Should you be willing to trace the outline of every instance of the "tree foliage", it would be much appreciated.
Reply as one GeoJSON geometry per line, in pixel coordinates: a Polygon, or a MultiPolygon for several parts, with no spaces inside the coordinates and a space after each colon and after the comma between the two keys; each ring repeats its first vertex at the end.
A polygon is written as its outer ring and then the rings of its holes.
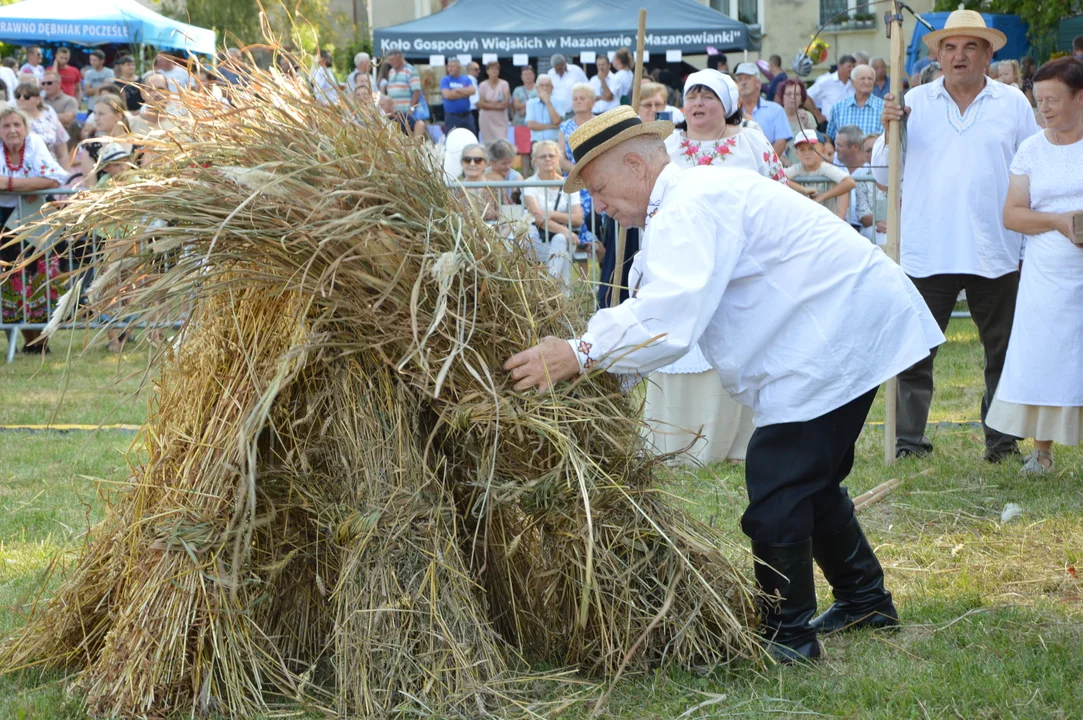
{"type": "MultiPolygon", "coordinates": [[[[964,0],[965,8],[977,11],[1018,15],[1029,25],[1029,38],[1034,46],[1048,43],[1050,36],[1056,33],[1058,23],[1065,18],[1083,13],[1083,0],[964,0]]],[[[939,11],[950,11],[958,8],[959,0],[937,0],[935,9],[939,11]]]]}
{"type": "Polygon", "coordinates": [[[336,40],[351,40],[354,33],[348,33],[343,37],[343,27],[352,27],[348,20],[331,11],[329,0],[248,0],[164,0],[163,11],[168,16],[202,27],[214,29],[219,35],[219,43],[245,45],[265,42],[260,18],[261,10],[266,13],[268,26],[276,41],[282,45],[309,54],[314,53],[319,49],[333,49],[336,40]]]}

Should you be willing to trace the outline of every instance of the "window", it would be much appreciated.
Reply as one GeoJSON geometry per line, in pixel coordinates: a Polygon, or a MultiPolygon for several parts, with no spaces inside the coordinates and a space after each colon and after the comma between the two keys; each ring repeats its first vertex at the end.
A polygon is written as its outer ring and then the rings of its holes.
{"type": "Polygon", "coordinates": [[[820,23],[834,25],[842,23],[846,23],[848,19],[848,15],[835,16],[848,10],[856,6],[856,0],[819,0],[820,4],[820,23]]]}
{"type": "Polygon", "coordinates": [[[748,25],[759,24],[759,0],[738,0],[738,15],[737,20],[748,25]]]}

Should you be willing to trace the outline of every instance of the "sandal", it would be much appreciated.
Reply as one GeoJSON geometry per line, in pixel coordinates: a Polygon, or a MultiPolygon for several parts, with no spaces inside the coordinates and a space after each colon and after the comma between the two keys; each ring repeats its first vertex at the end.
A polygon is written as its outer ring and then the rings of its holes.
{"type": "Polygon", "coordinates": [[[1021,469],[1020,472],[1024,474],[1030,474],[1045,473],[1053,471],[1054,467],[1054,461],[1051,453],[1044,451],[1034,450],[1021,469]],[[1048,460],[1048,464],[1044,464],[1042,460],[1048,460]]]}

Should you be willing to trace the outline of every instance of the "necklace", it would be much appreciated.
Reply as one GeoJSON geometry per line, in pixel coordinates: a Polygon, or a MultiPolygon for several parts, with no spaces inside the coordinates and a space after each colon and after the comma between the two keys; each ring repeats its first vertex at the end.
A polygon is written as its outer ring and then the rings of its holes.
{"type": "Polygon", "coordinates": [[[25,152],[25,143],[19,151],[17,163],[13,164],[11,160],[11,152],[5,152],[5,162],[9,171],[13,174],[22,168],[25,152]]]}

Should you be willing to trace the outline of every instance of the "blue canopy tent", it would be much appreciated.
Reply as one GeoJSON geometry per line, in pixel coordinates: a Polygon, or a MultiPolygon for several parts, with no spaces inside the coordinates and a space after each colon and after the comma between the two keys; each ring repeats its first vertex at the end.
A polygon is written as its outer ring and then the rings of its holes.
{"type": "Polygon", "coordinates": [[[216,33],[212,31],[170,19],[151,11],[134,0],[26,0],[0,8],[0,41],[14,44],[51,43],[68,43],[93,46],[111,43],[152,46],[213,55],[216,49],[216,33]]]}
{"type": "Polygon", "coordinates": [[[402,50],[407,57],[422,58],[435,54],[471,53],[476,56],[492,53],[505,58],[520,54],[536,57],[559,53],[578,57],[583,50],[600,52],[635,46],[638,23],[638,10],[643,6],[648,12],[645,51],[664,54],[666,50],[680,50],[686,54],[704,54],[709,45],[720,52],[759,49],[759,28],[747,26],[693,0],[516,0],[459,0],[443,10],[423,18],[398,25],[373,30],[375,53],[382,56],[393,50],[402,50]]]}

